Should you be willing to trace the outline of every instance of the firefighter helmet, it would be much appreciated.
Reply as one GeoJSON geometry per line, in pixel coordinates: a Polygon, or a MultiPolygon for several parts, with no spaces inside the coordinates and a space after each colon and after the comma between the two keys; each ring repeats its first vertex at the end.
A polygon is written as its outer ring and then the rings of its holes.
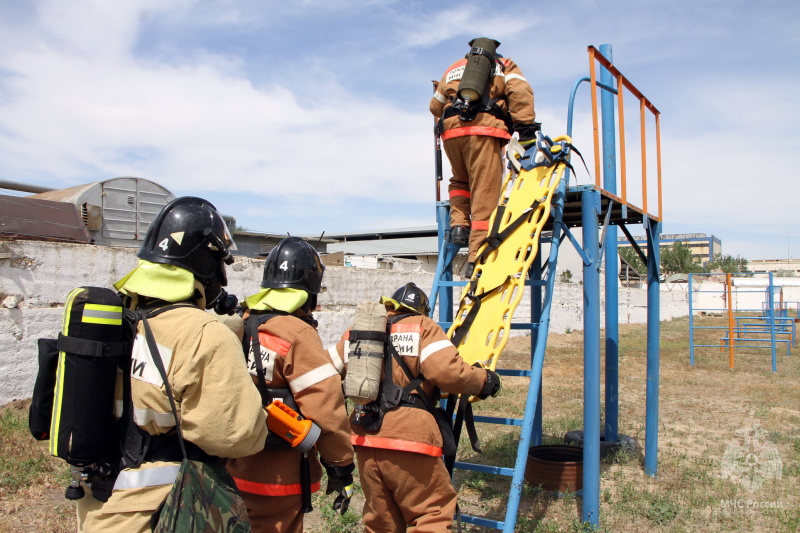
{"type": "Polygon", "coordinates": [[[234,261],[231,251],[236,250],[236,246],[222,216],[210,202],[196,197],[179,197],[167,204],[156,216],[149,227],[142,246],[137,254],[139,258],[150,262],[175,265],[191,272],[200,280],[206,280],[221,276],[222,286],[227,285],[223,263],[230,264],[234,261]]]}
{"type": "Polygon", "coordinates": [[[397,310],[401,308],[419,314],[425,315],[429,314],[430,310],[428,298],[424,291],[417,287],[412,281],[395,291],[391,298],[385,297],[381,297],[381,303],[389,303],[397,310]]]}
{"type": "Polygon", "coordinates": [[[301,238],[291,236],[283,239],[269,253],[265,262],[261,288],[291,288],[303,290],[313,295],[320,292],[324,268],[321,259],[313,246],[301,238]]]}

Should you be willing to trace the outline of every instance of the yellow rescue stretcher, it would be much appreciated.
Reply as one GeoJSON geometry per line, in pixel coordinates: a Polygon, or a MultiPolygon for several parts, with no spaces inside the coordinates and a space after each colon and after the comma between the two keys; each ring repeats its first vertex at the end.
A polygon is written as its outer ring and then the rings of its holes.
{"type": "Polygon", "coordinates": [[[505,177],[501,199],[490,219],[488,236],[478,251],[473,274],[462,293],[458,311],[447,333],[466,362],[470,364],[479,363],[493,371],[510,334],[513,314],[523,294],[526,275],[538,252],[540,234],[550,216],[553,197],[565,170],[568,166],[571,149],[570,139],[567,135],[551,139],[540,134],[534,150],[525,151],[515,139],[509,143],[506,153],[510,168],[505,177]]]}

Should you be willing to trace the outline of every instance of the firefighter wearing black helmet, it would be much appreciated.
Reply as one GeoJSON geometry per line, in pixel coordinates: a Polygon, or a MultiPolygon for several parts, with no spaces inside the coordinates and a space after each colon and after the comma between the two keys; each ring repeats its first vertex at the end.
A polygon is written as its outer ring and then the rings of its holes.
{"type": "Polygon", "coordinates": [[[525,146],[533,142],[540,125],[535,120],[533,90],[517,64],[511,58],[504,58],[496,52],[499,42],[489,38],[477,38],[469,42],[470,53],[447,68],[439,83],[429,106],[431,112],[438,120],[437,128],[453,172],[449,187],[451,227],[450,242],[469,247],[467,277],[471,277],[478,248],[486,237],[490,217],[500,198],[503,171],[501,150],[514,132],[518,133],[521,144],[525,146]]]}
{"type": "Polygon", "coordinates": [[[334,506],[341,514],[346,511],[352,491],[353,454],[340,379],[320,340],[313,315],[321,288],[324,267],[315,249],[307,242],[297,237],[286,237],[270,252],[265,262],[261,290],[244,300],[246,329],[244,344],[253,381],[259,385],[258,356],[268,397],[292,404],[304,417],[312,420],[322,429],[315,450],[309,454],[310,476],[305,490],[301,469],[302,456],[298,451],[277,445],[249,457],[229,461],[228,467],[245,501],[254,532],[303,532],[304,490],[319,491],[322,472],[319,456],[328,474],[327,490],[336,493],[334,506]]]}
{"type": "MultiPolygon", "coordinates": [[[[450,531],[456,507],[456,493],[442,458],[444,444],[441,431],[434,416],[415,395],[421,394],[416,388],[409,398],[385,413],[378,429],[371,429],[370,423],[356,419],[356,411],[351,418],[352,443],[355,447],[360,480],[365,497],[363,522],[366,532],[405,531],[450,531]]],[[[413,283],[406,283],[390,296],[379,299],[386,307],[389,318],[391,344],[415,379],[422,378],[420,388],[435,405],[440,391],[456,394],[476,395],[482,398],[498,394],[501,384],[499,376],[491,371],[468,365],[437,323],[428,317],[429,307],[427,294],[413,283]]],[[[391,374],[395,384],[405,388],[412,380],[393,356],[391,374]]],[[[346,362],[348,332],[329,350],[331,359],[346,362]]]]}
{"type": "MultiPolygon", "coordinates": [[[[196,197],[181,197],[170,202],[152,221],[138,255],[140,263],[114,286],[125,295],[131,309],[146,309],[150,316],[148,320],[160,351],[180,414],[180,424],[190,457],[215,465],[223,458],[245,456],[262,449],[267,436],[266,417],[258,393],[252,385],[241,355],[241,344],[226,326],[204,310],[223,303],[230,308],[233,297],[224,293],[226,263],[232,262],[231,251],[236,249],[223,219],[211,203],[196,197]]],[[[151,517],[170,491],[183,456],[174,429],[175,422],[163,384],[143,337],[143,327],[140,322],[138,336],[134,344],[130,388],[134,411],[134,422],[153,438],[146,450],[125,450],[137,456],[140,465],[126,468],[119,473],[109,500],[101,503],[87,493],[78,503],[78,531],[149,531],[151,517]]],[[[121,406],[123,395],[122,385],[118,384],[116,393],[121,406]]]]}

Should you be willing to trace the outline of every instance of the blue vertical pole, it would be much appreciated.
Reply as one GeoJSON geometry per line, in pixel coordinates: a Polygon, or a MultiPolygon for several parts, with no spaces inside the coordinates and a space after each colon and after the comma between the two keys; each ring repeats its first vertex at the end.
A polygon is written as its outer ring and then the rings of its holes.
{"type": "Polygon", "coordinates": [[[647,236],[647,269],[648,273],[647,312],[647,333],[646,408],[645,461],[644,459],[645,474],[652,477],[656,475],[657,467],[659,398],[660,333],[660,274],[659,270],[660,260],[660,223],[648,218],[645,223],[647,236]]]}
{"type": "MultiPolygon", "coordinates": [[[[530,287],[531,309],[531,368],[533,368],[535,348],[538,340],[539,332],[539,327],[542,315],[542,285],[538,283],[530,287]]],[[[542,407],[542,385],[540,381],[531,438],[531,446],[540,446],[542,443],[542,426],[543,422],[542,407]]],[[[540,237],[537,254],[530,268],[530,279],[534,281],[539,282],[542,278],[542,258],[541,237],[540,237]]]]}
{"type": "MultiPolygon", "coordinates": [[[[619,283],[618,230],[616,225],[611,225],[606,229],[604,247],[605,253],[605,417],[604,438],[606,442],[618,442],[619,384],[619,306],[618,301],[619,283]]],[[[606,90],[601,90],[602,135],[603,147],[603,188],[613,194],[617,194],[616,181],[615,99],[613,94],[606,90]]],[[[600,73],[600,82],[607,86],[614,86],[614,78],[606,68],[601,66],[600,73]]],[[[600,53],[613,63],[611,44],[602,44],[599,49],[600,53]]]]}
{"type": "Polygon", "coordinates": [[[776,340],[776,330],[774,292],[773,273],[769,272],[769,316],[771,339],[772,372],[777,372],[776,340]]]}
{"type": "Polygon", "coordinates": [[[596,190],[586,190],[581,193],[583,247],[589,264],[584,264],[583,275],[584,333],[584,415],[583,470],[583,521],[599,526],[599,511],[600,411],[600,305],[598,232],[600,199],[600,193],[596,190]]]}
{"type": "Polygon", "coordinates": [[[689,319],[689,333],[690,365],[694,367],[694,341],[693,318],[693,274],[689,273],[688,276],[688,292],[689,314],[688,321],[689,319]]]}
{"type": "MultiPolygon", "coordinates": [[[[438,256],[437,277],[435,277],[430,299],[433,303],[434,307],[437,297],[439,302],[439,322],[453,322],[453,291],[451,286],[441,287],[440,281],[452,281],[452,262],[444,268],[443,263],[446,259],[448,255],[448,245],[445,238],[449,231],[450,225],[449,202],[445,201],[437,202],[438,248],[439,252],[438,256]]],[[[430,312],[433,313],[433,307],[430,312]]]]}

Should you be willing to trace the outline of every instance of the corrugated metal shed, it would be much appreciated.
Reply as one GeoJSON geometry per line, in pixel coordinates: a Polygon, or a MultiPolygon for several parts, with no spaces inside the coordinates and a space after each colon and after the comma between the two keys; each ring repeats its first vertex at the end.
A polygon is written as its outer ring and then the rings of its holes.
{"type": "Polygon", "coordinates": [[[93,237],[98,244],[114,244],[138,247],[155,215],[176,196],[157,183],[142,178],[132,177],[118,177],[110,179],[63,189],[45,192],[30,196],[29,198],[69,203],[76,206],[84,223],[92,233],[93,237]]]}
{"type": "Polygon", "coordinates": [[[36,240],[43,240],[63,242],[84,243],[91,243],[91,235],[85,226],[75,205],[61,202],[30,198],[0,195],[0,233],[3,237],[36,240]]]}

